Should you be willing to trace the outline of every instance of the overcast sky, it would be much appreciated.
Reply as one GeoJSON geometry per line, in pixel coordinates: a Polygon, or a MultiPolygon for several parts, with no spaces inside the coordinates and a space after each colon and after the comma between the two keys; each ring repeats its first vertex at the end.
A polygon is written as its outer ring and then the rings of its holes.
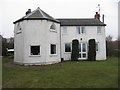
{"type": "Polygon", "coordinates": [[[101,9],[100,13],[102,17],[102,14],[106,15],[105,16],[105,23],[107,24],[106,29],[106,36],[111,35],[112,35],[115,40],[118,36],[118,1],[120,1],[120,0],[0,0],[0,32],[4,37],[8,38],[14,36],[14,26],[13,22],[24,16],[26,11],[30,8],[32,11],[36,9],[39,7],[44,11],[50,15],[55,18],[94,18],[95,12],[98,11],[97,5],[100,4],[101,9]]]}

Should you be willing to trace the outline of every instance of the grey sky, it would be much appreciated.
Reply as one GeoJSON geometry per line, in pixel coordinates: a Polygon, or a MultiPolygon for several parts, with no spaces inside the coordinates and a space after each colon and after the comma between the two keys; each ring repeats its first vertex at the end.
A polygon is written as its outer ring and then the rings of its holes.
{"type": "Polygon", "coordinates": [[[38,7],[39,7],[43,10],[50,15],[55,18],[93,18],[96,11],[98,11],[97,5],[100,4],[101,8],[101,17],[103,13],[104,15],[105,13],[105,23],[107,24],[106,29],[106,36],[108,35],[112,35],[114,38],[115,40],[118,36],[118,1],[120,0],[0,0],[0,31],[3,36],[8,38],[9,37],[14,36],[14,26],[13,22],[20,18],[24,16],[26,11],[30,8],[30,9],[34,10],[38,7]]]}

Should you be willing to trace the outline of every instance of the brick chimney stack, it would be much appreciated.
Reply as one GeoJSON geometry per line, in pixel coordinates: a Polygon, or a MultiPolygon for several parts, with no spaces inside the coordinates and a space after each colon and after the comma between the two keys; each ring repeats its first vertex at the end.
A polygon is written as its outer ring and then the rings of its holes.
{"type": "Polygon", "coordinates": [[[29,10],[26,12],[26,14],[27,16],[30,12],[31,14],[31,9],[27,9],[29,10]]]}
{"type": "Polygon", "coordinates": [[[96,17],[94,18],[100,21],[100,15],[97,11],[94,17],[96,17]]]}

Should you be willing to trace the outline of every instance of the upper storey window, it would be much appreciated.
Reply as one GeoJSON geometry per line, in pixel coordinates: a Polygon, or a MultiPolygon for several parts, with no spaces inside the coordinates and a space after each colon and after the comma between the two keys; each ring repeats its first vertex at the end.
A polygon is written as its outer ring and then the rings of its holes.
{"type": "Polygon", "coordinates": [[[21,29],[22,31],[21,24],[19,22],[17,25],[17,29],[16,34],[18,34],[22,32],[21,29]]]}
{"type": "Polygon", "coordinates": [[[77,33],[78,34],[84,34],[85,32],[85,27],[81,26],[82,27],[78,26],[76,27],[77,33]]]}
{"type": "Polygon", "coordinates": [[[102,31],[101,26],[98,26],[97,28],[97,32],[98,34],[102,33],[102,31]]]}
{"type": "Polygon", "coordinates": [[[63,28],[63,34],[67,34],[67,27],[65,25],[63,28]]]}
{"type": "Polygon", "coordinates": [[[53,23],[50,27],[50,31],[52,31],[56,32],[56,25],[53,23]]]}

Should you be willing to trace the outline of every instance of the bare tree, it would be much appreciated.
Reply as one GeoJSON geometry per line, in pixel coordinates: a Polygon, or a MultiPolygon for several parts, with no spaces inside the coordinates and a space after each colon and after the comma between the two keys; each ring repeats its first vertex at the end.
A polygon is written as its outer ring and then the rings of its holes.
{"type": "Polygon", "coordinates": [[[108,42],[112,41],[113,37],[114,36],[109,35],[106,37],[106,41],[110,41],[108,42]]]}

